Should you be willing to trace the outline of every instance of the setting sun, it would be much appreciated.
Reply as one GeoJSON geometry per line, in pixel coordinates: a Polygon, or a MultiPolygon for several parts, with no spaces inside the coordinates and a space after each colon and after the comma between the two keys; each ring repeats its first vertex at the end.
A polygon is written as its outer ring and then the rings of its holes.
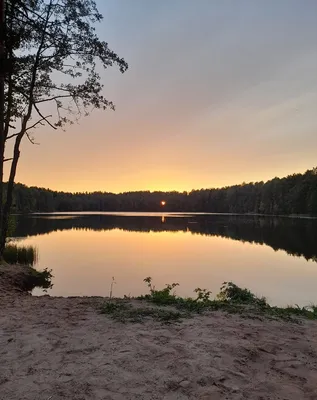
{"type": "Polygon", "coordinates": [[[165,206],[166,202],[165,201],[161,201],[161,206],[165,206]]]}

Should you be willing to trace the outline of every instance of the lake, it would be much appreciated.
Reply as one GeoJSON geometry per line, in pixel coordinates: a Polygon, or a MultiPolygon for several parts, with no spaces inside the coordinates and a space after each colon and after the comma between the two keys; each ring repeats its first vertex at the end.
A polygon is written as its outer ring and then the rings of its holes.
{"type": "MultiPolygon", "coordinates": [[[[194,296],[193,290],[197,287],[210,289],[215,296],[223,281],[231,281],[240,286],[247,287],[257,294],[266,296],[271,304],[280,305],[296,304],[305,305],[317,302],[317,220],[311,219],[230,215],[123,213],[61,213],[57,214],[35,214],[15,217],[15,229],[14,236],[21,245],[31,245],[37,248],[39,256],[36,267],[41,269],[46,267],[53,270],[54,286],[48,294],[58,296],[108,296],[112,277],[115,279],[114,296],[138,295],[146,292],[147,288],[143,280],[150,275],[158,289],[168,283],[178,282],[177,294],[184,296],[194,296]]],[[[42,294],[38,289],[34,294],[42,294]]]]}

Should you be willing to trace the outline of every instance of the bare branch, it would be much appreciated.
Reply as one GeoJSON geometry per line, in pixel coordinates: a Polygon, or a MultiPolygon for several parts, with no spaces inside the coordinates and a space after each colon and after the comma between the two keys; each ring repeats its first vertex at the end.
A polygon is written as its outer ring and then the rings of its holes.
{"type": "Polygon", "coordinates": [[[13,160],[13,158],[7,158],[2,160],[4,161],[2,162],[7,162],[13,160]]]}
{"type": "Polygon", "coordinates": [[[39,145],[39,143],[37,143],[33,140],[35,139],[31,137],[30,136],[28,132],[25,132],[26,135],[31,144],[35,145],[39,145]]]}
{"type": "Polygon", "coordinates": [[[37,104],[40,103],[47,102],[55,100],[62,98],[67,98],[74,97],[70,94],[68,95],[57,95],[53,97],[45,99],[43,99],[33,102],[37,104]]]}
{"type": "Polygon", "coordinates": [[[45,120],[45,122],[49,125],[55,130],[57,129],[53,124],[48,121],[48,120],[46,116],[45,118],[37,106],[36,103],[33,102],[33,105],[37,112],[40,116],[41,117],[41,121],[45,120]]]}
{"type": "Polygon", "coordinates": [[[25,129],[25,132],[35,127],[39,124],[43,126],[46,125],[42,123],[43,120],[47,121],[47,117],[48,118],[52,117],[52,115],[48,115],[48,116],[42,118],[35,123],[31,126],[25,129]]]}
{"type": "Polygon", "coordinates": [[[18,136],[18,133],[14,134],[11,135],[6,137],[6,140],[8,140],[14,137],[18,136]]]}

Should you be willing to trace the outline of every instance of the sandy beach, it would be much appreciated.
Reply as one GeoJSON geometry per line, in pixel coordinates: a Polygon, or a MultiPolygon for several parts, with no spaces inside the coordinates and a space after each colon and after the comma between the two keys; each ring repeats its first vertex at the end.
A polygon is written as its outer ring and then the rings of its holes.
{"type": "Polygon", "coordinates": [[[296,323],[260,318],[255,319],[218,312],[212,312],[167,325],[148,319],[141,323],[125,323],[117,322],[98,312],[98,308],[104,300],[100,298],[74,298],[34,297],[14,291],[8,287],[4,291],[4,282],[0,280],[0,399],[7,400],[110,400],[148,399],[183,400],[187,399],[234,400],[250,399],[255,400],[313,400],[317,399],[317,323],[313,321],[296,323]]]}

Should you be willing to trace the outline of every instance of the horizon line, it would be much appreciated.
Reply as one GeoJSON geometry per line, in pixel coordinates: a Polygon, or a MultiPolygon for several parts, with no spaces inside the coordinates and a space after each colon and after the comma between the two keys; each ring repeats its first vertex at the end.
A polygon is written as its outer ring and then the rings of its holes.
{"type": "MultiPolygon", "coordinates": [[[[245,181],[231,185],[219,187],[208,187],[197,189],[185,190],[179,191],[181,190],[149,190],[145,189],[116,192],[109,192],[104,190],[84,191],[68,191],[56,190],[52,189],[33,185],[29,186],[26,184],[19,182],[15,182],[15,185],[20,185],[24,186],[28,188],[35,188],[49,191],[58,193],[79,194],[107,193],[108,194],[119,195],[129,193],[138,193],[142,192],[157,193],[174,193],[174,192],[182,194],[186,193],[190,193],[194,191],[205,190],[218,190],[225,189],[237,186],[248,185],[254,184],[253,185],[262,183],[265,184],[275,179],[285,179],[294,175],[303,175],[308,172],[312,171],[317,170],[317,166],[302,172],[296,172],[280,177],[276,176],[265,181],[262,180],[258,181],[245,182],[245,181]]],[[[7,184],[7,182],[4,183],[7,184]]]]}

